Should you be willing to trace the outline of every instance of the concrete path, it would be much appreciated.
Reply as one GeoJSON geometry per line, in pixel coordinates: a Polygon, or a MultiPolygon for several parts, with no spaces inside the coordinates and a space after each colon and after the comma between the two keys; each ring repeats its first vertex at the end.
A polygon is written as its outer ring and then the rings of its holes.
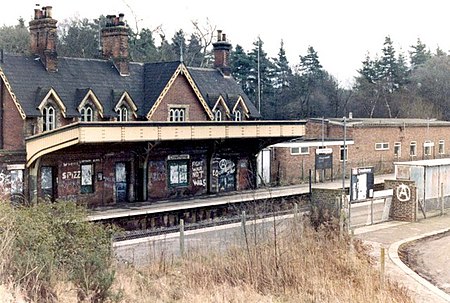
{"type": "Polygon", "coordinates": [[[408,289],[417,302],[435,303],[444,302],[450,302],[450,296],[418,275],[409,268],[399,259],[398,252],[399,246],[405,243],[445,232],[450,230],[450,215],[435,217],[413,223],[392,221],[370,226],[355,229],[355,236],[371,246],[372,248],[371,252],[373,257],[379,262],[380,258],[380,251],[383,246],[386,250],[386,274],[393,280],[398,282],[408,289]]]}

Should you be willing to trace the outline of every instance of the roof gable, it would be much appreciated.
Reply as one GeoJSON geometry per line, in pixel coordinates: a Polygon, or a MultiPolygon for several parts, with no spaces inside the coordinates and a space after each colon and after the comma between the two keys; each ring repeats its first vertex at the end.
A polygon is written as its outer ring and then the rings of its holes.
{"type": "Polygon", "coordinates": [[[64,117],[66,117],[66,114],[67,110],[65,105],[61,99],[53,88],[47,89],[43,88],[45,89],[40,90],[39,88],[37,96],[37,100],[39,103],[38,108],[40,112],[42,112],[47,103],[50,98],[57,104],[60,109],[63,116],[64,117]],[[45,96],[42,99],[41,96],[45,96]]]}
{"type": "Polygon", "coordinates": [[[136,118],[137,114],[136,113],[138,109],[135,103],[127,92],[126,91],[121,94],[116,103],[114,109],[115,113],[116,111],[117,113],[122,105],[127,104],[129,106],[133,113],[136,118]]]}
{"type": "Polygon", "coordinates": [[[219,105],[223,105],[222,106],[225,110],[226,114],[228,115],[230,114],[230,110],[225,101],[223,97],[220,95],[217,100],[213,108],[212,109],[213,113],[216,110],[219,105]]]}
{"type": "Polygon", "coordinates": [[[169,90],[170,90],[172,86],[175,81],[180,75],[184,75],[194,92],[198,100],[201,104],[207,115],[211,120],[214,120],[214,116],[207,103],[203,97],[199,89],[192,78],[188,70],[183,63],[179,63],[177,68],[172,75],[153,104],[146,116],[149,121],[156,111],[169,90]]]}
{"type": "Polygon", "coordinates": [[[82,108],[86,106],[89,100],[93,101],[92,102],[96,107],[101,118],[102,117],[103,119],[103,106],[98,99],[94,92],[89,88],[90,89],[80,90],[76,91],[78,92],[81,98],[78,99],[81,99],[80,103],[77,109],[80,112],[82,108]]]}

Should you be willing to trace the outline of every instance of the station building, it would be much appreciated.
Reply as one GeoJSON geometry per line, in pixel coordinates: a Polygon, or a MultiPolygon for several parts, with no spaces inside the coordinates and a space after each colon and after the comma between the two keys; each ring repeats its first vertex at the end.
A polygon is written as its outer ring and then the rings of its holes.
{"type": "Polygon", "coordinates": [[[53,17],[52,6],[35,9],[33,20],[29,24],[31,43],[31,56],[1,53],[0,66],[0,198],[5,199],[22,199],[33,201],[40,199],[73,199],[90,207],[109,205],[125,202],[178,198],[254,188],[256,181],[256,156],[259,150],[271,144],[303,136],[305,132],[305,121],[262,121],[258,111],[231,75],[229,60],[231,45],[220,30],[214,44],[214,68],[200,68],[188,67],[182,62],[137,63],[129,61],[128,44],[128,27],[123,20],[124,14],[107,16],[107,24],[101,31],[102,59],[68,58],[58,57],[56,46],[56,21],[53,17]]]}
{"type": "Polygon", "coordinates": [[[321,119],[308,119],[306,126],[306,135],[302,138],[273,145],[268,149],[271,153],[270,170],[270,182],[274,184],[294,184],[309,181],[309,170],[314,181],[318,181],[341,178],[343,174],[344,146],[346,146],[346,177],[350,175],[350,168],[367,167],[373,167],[376,173],[394,173],[394,162],[450,158],[450,122],[432,119],[380,118],[354,118],[350,116],[345,119],[341,118],[321,119]],[[316,160],[324,158],[318,154],[329,154],[330,164],[323,169],[323,163],[316,160]]]}

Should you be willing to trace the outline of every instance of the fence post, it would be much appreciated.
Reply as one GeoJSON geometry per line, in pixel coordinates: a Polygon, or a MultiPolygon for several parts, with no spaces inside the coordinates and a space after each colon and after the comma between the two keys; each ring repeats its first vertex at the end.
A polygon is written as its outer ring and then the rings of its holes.
{"type": "Polygon", "coordinates": [[[383,247],[381,247],[380,256],[380,278],[381,288],[384,288],[385,272],[385,248],[383,247]]]}
{"type": "Polygon", "coordinates": [[[440,190],[441,207],[441,215],[444,215],[444,208],[445,210],[444,201],[444,195],[443,191],[444,185],[445,184],[441,183],[440,190]]]}
{"type": "Polygon", "coordinates": [[[294,203],[294,220],[297,221],[298,217],[298,203],[294,203]]]}
{"type": "Polygon", "coordinates": [[[373,215],[374,215],[373,207],[373,203],[374,199],[372,198],[371,198],[371,225],[375,224],[374,223],[373,215]]]}
{"type": "Polygon", "coordinates": [[[244,211],[242,211],[241,218],[241,224],[242,230],[245,236],[246,232],[246,212],[244,211]]]}
{"type": "Polygon", "coordinates": [[[184,226],[184,219],[180,219],[180,253],[182,257],[184,256],[185,248],[185,243],[184,226]]]}

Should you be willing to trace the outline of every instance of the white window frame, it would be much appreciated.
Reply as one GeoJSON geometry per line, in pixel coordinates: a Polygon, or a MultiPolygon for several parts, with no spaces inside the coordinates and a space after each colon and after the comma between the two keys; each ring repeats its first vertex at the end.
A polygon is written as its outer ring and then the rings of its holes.
{"type": "Polygon", "coordinates": [[[85,106],[80,110],[81,120],[81,121],[86,122],[92,122],[93,120],[93,110],[91,106],[85,106]]]}
{"type": "Polygon", "coordinates": [[[174,107],[169,109],[169,121],[174,122],[182,122],[186,121],[186,108],[182,107],[174,107]]]}
{"type": "Polygon", "coordinates": [[[214,114],[215,114],[215,121],[222,121],[222,112],[220,110],[216,110],[214,114]]]}
{"type": "Polygon", "coordinates": [[[389,142],[381,142],[379,143],[375,143],[375,150],[389,150],[389,142]]]}
{"type": "Polygon", "coordinates": [[[417,142],[415,141],[411,141],[410,144],[409,155],[413,157],[413,156],[417,156],[417,142]],[[412,150],[411,148],[413,148],[413,150],[412,150]],[[413,151],[413,153],[411,152],[413,151]]]}
{"type": "Polygon", "coordinates": [[[401,142],[394,142],[394,156],[398,158],[402,157],[401,156],[401,142]],[[396,149],[398,149],[398,152],[396,152],[396,149]]]}
{"type": "Polygon", "coordinates": [[[234,121],[242,121],[242,114],[240,110],[235,110],[233,113],[234,117],[234,121]]]}
{"type": "Polygon", "coordinates": [[[124,122],[128,121],[128,108],[125,106],[121,106],[118,110],[118,119],[120,122],[124,122]]]}
{"type": "Polygon", "coordinates": [[[43,109],[43,120],[44,118],[43,125],[43,131],[48,131],[52,130],[56,128],[56,112],[54,107],[50,105],[43,109]]]}
{"type": "Polygon", "coordinates": [[[345,146],[345,153],[344,152],[344,145],[340,145],[340,151],[339,158],[340,162],[343,162],[344,154],[345,154],[345,161],[348,162],[348,145],[345,146]]]}
{"type": "Polygon", "coordinates": [[[432,154],[432,146],[433,146],[431,141],[429,140],[425,140],[423,148],[424,146],[423,153],[424,151],[424,156],[431,156],[432,154]]]}
{"type": "Polygon", "coordinates": [[[439,144],[438,153],[441,155],[445,154],[445,140],[439,140],[439,144]]]}
{"type": "Polygon", "coordinates": [[[306,155],[310,153],[310,150],[308,146],[300,146],[298,147],[291,147],[290,150],[290,154],[293,155],[306,155]]]}

